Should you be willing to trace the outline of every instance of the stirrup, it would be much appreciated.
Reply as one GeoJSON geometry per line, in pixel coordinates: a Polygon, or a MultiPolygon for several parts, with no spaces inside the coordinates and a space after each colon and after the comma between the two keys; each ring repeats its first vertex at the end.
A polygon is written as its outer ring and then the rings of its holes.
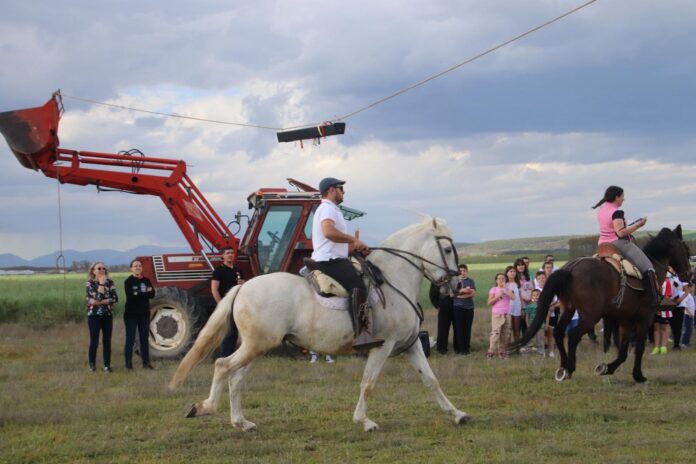
{"type": "Polygon", "coordinates": [[[374,348],[381,347],[384,343],[385,340],[373,337],[367,330],[362,330],[353,342],[352,347],[354,350],[362,352],[363,351],[368,351],[374,348]]]}

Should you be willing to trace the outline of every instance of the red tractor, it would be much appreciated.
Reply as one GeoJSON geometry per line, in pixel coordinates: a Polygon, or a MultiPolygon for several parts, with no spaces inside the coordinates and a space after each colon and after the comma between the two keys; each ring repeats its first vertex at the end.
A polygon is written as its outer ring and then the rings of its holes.
{"type": "MultiPolygon", "coordinates": [[[[289,191],[283,188],[261,188],[247,198],[252,213],[250,218],[237,212],[234,221],[226,224],[214,210],[187,174],[187,164],[182,160],[148,157],[136,150],[114,154],[81,151],[60,148],[57,132],[63,109],[59,93],[55,93],[44,106],[0,113],[0,131],[18,160],[24,167],[35,170],[62,183],[81,185],[94,185],[99,188],[160,197],[188,242],[193,253],[138,257],[143,264],[145,274],[150,277],[157,290],[151,305],[150,342],[152,356],[163,358],[179,357],[187,351],[214,308],[215,303],[210,293],[210,277],[215,266],[222,261],[216,250],[229,246],[236,250],[237,264],[247,278],[276,271],[297,272],[302,266],[303,259],[312,254],[311,227],[313,214],[320,201],[319,191],[294,179],[287,179],[299,191],[289,191]],[[248,218],[248,225],[241,241],[229,230],[229,224],[235,224],[241,230],[241,217],[248,218]]],[[[346,219],[350,220],[363,215],[360,211],[342,207],[346,219]]]]}

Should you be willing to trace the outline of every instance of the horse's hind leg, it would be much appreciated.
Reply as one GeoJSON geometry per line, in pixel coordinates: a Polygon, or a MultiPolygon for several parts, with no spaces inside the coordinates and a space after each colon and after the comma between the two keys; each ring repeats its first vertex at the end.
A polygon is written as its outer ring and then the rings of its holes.
{"type": "Polygon", "coordinates": [[[244,431],[250,431],[256,429],[256,424],[245,419],[242,412],[241,401],[241,389],[243,380],[255,364],[256,360],[254,360],[245,366],[240,368],[230,375],[228,380],[231,422],[233,426],[241,428],[244,431]]]}
{"type": "Polygon", "coordinates": [[[386,344],[379,348],[372,349],[369,354],[361,383],[361,389],[360,396],[353,415],[353,421],[357,424],[362,424],[365,431],[370,432],[374,431],[378,429],[378,425],[367,417],[366,412],[366,400],[368,395],[374,388],[377,379],[393,347],[392,344],[386,344]]]}
{"type": "Polygon", "coordinates": [[[455,423],[460,424],[468,422],[470,418],[466,413],[456,409],[443,392],[438,381],[432,371],[426,358],[420,343],[415,343],[406,352],[409,360],[414,368],[418,371],[425,386],[430,388],[435,395],[437,401],[441,409],[454,415],[455,423]]]}
{"type": "Polygon", "coordinates": [[[200,402],[194,404],[191,408],[186,417],[194,417],[212,414],[216,412],[225,382],[230,374],[245,366],[254,360],[258,355],[245,348],[244,342],[231,356],[225,358],[218,358],[215,362],[215,366],[213,378],[210,391],[208,398],[200,402]]]}
{"type": "Polygon", "coordinates": [[[564,342],[566,328],[575,309],[569,308],[562,312],[560,317],[558,319],[556,327],[554,329],[553,334],[559,354],[560,360],[560,366],[555,373],[555,379],[561,381],[570,378],[571,373],[568,362],[568,356],[564,342]]]}
{"type": "Polygon", "coordinates": [[[634,365],[632,374],[635,381],[639,383],[643,383],[647,380],[642,373],[642,358],[644,353],[648,328],[643,324],[636,329],[636,337],[634,355],[634,365]]]}

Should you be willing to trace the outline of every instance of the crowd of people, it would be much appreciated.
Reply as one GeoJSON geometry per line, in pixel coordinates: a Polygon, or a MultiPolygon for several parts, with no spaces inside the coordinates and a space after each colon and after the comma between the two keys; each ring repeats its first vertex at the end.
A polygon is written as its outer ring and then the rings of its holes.
{"type": "MultiPolygon", "coordinates": [[[[494,284],[488,291],[486,300],[491,312],[491,325],[486,358],[507,358],[507,345],[518,340],[536,316],[539,297],[549,276],[557,270],[553,255],[547,255],[541,268],[532,274],[529,270],[529,258],[521,257],[495,275],[494,284]]],[[[665,354],[670,350],[678,350],[691,347],[696,310],[696,300],[694,296],[695,282],[684,282],[670,269],[662,287],[663,301],[656,313],[653,329],[650,334],[650,341],[655,345],[650,354],[665,354]]],[[[443,293],[441,289],[433,285],[430,290],[430,301],[438,309],[436,351],[441,354],[447,354],[450,333],[455,354],[467,356],[471,353],[471,334],[474,317],[474,303],[473,298],[476,293],[476,284],[469,275],[467,264],[459,264],[460,275],[456,290],[443,293]]],[[[520,353],[537,353],[543,356],[555,357],[555,342],[553,331],[559,316],[560,306],[558,299],[554,297],[542,329],[538,331],[529,343],[521,349],[520,353]]],[[[565,333],[578,325],[580,316],[576,310],[565,333]]],[[[589,337],[596,342],[595,332],[589,332],[589,337]]]]}
{"type": "MultiPolygon", "coordinates": [[[[538,300],[547,278],[556,268],[553,255],[547,255],[541,269],[530,274],[528,257],[517,258],[514,263],[495,275],[494,286],[488,290],[487,303],[491,311],[491,328],[486,356],[503,358],[507,356],[507,345],[511,342],[518,341],[536,315],[538,300]]],[[[438,328],[436,342],[436,351],[441,354],[447,354],[450,330],[453,334],[453,347],[455,354],[467,356],[471,353],[471,335],[474,317],[474,297],[476,293],[476,283],[468,274],[469,270],[467,264],[459,264],[459,279],[455,290],[448,290],[432,285],[430,291],[430,299],[434,306],[438,308],[438,328]]],[[[542,355],[554,356],[554,348],[553,330],[560,305],[556,299],[552,304],[543,330],[538,332],[535,337],[521,352],[536,352],[542,355]]]]}

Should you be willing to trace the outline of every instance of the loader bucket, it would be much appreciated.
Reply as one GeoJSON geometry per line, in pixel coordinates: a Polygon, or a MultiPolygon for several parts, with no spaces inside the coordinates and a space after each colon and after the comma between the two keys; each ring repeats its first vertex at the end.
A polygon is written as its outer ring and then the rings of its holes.
{"type": "Polygon", "coordinates": [[[22,166],[35,170],[39,169],[41,161],[46,162],[56,157],[56,150],[59,144],[57,133],[60,116],[59,104],[56,97],[49,100],[46,104],[40,107],[10,111],[0,113],[0,130],[10,148],[22,166]]]}

